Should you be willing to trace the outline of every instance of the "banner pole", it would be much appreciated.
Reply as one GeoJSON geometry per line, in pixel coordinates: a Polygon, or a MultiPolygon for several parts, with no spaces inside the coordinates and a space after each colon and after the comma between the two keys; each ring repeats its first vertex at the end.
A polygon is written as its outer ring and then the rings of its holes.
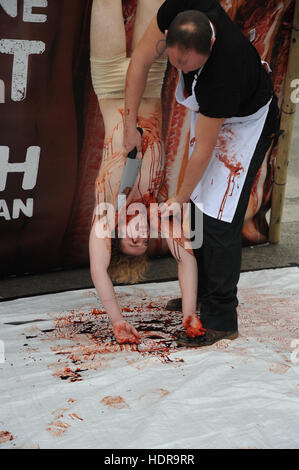
{"type": "Polygon", "coordinates": [[[279,138],[274,177],[271,204],[271,213],[269,231],[269,242],[274,244],[280,242],[281,223],[284,203],[287,178],[287,172],[289,161],[289,157],[292,140],[292,135],[296,106],[295,93],[292,95],[299,86],[299,0],[295,0],[295,8],[292,32],[284,93],[282,104],[281,120],[280,127],[284,132],[279,138]]]}

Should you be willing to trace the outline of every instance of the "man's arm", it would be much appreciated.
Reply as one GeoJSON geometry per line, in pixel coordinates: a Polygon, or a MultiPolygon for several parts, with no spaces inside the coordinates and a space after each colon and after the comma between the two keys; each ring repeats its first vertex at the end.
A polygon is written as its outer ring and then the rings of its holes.
{"type": "Polygon", "coordinates": [[[160,30],[157,24],[157,19],[155,15],[137,46],[133,52],[127,73],[126,82],[125,111],[124,144],[124,149],[127,154],[136,146],[141,151],[141,138],[139,133],[136,129],[138,111],[146,84],[149,69],[155,60],[162,55],[166,48],[164,35],[160,30]]]}
{"type": "MultiPolygon", "coordinates": [[[[194,148],[190,159],[188,162],[182,184],[177,195],[164,203],[168,205],[173,202],[178,202],[180,205],[186,202],[188,202],[193,191],[201,179],[209,163],[216,145],[219,133],[225,118],[212,118],[199,114],[196,126],[194,148]]],[[[162,216],[167,214],[167,211],[165,207],[165,211],[161,211],[162,216]]]]}

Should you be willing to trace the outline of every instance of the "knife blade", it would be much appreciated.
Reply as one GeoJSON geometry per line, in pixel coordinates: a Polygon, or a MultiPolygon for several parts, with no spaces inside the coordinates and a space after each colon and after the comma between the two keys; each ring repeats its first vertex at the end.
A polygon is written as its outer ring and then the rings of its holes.
{"type": "MultiPolygon", "coordinates": [[[[142,159],[136,159],[137,152],[137,148],[132,149],[127,156],[126,163],[123,172],[116,203],[115,211],[117,211],[122,207],[126,200],[126,198],[134,185],[141,165],[142,163],[142,159]]],[[[143,129],[137,126],[137,129],[140,133],[142,137],[143,134],[143,129]]]]}

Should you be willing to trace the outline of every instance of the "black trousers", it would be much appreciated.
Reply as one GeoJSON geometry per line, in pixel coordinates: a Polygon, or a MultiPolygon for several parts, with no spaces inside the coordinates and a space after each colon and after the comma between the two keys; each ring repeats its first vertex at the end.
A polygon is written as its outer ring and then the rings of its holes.
{"type": "MultiPolygon", "coordinates": [[[[231,223],[225,222],[202,213],[203,228],[203,243],[200,248],[194,250],[198,266],[198,297],[201,303],[200,317],[204,327],[224,331],[237,330],[238,326],[237,315],[238,300],[237,295],[237,286],[240,276],[242,252],[242,229],[252,187],[257,173],[272,142],[273,134],[278,135],[278,118],[279,112],[275,96],[270,107],[265,125],[253,155],[239,200],[235,214],[231,223]]],[[[196,230],[195,224],[195,211],[199,210],[191,200],[191,229],[196,230]]]]}

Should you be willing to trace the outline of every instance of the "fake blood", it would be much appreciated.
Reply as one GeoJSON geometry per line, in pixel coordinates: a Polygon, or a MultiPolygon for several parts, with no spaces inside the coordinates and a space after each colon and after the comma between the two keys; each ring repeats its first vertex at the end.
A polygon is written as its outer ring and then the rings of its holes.
{"type": "Polygon", "coordinates": [[[129,406],[121,396],[114,396],[116,397],[109,396],[105,396],[100,402],[107,406],[112,408],[121,409],[126,408],[130,408],[129,406]]]}
{"type": "Polygon", "coordinates": [[[233,194],[236,182],[235,179],[245,170],[241,164],[237,159],[236,154],[229,155],[228,144],[234,137],[234,132],[230,129],[226,129],[226,133],[222,135],[219,135],[217,145],[218,152],[216,154],[217,158],[222,162],[229,171],[227,186],[226,190],[221,203],[217,218],[221,220],[227,199],[227,198],[232,196],[233,194]]]}
{"type": "MultiPolygon", "coordinates": [[[[164,298],[155,299],[155,302],[148,298],[141,299],[139,303],[121,309],[127,310],[128,321],[135,324],[140,337],[139,344],[120,344],[116,341],[107,315],[103,310],[93,308],[88,311],[71,311],[66,314],[59,314],[53,318],[55,325],[52,329],[41,330],[42,341],[51,340],[51,350],[57,359],[50,367],[54,376],[65,382],[76,382],[84,380],[89,370],[98,370],[108,367],[112,359],[111,355],[119,352],[134,353],[143,356],[154,356],[164,363],[181,362],[176,358],[170,359],[169,354],[178,351],[175,339],[182,329],[182,315],[175,312],[167,312],[159,307],[168,300],[164,298]]],[[[51,433],[63,433],[63,427],[51,426],[51,433]]]]}
{"type": "Polygon", "coordinates": [[[14,439],[14,437],[10,432],[6,431],[0,431],[0,444],[2,444],[6,442],[10,441],[14,439]]]}
{"type": "Polygon", "coordinates": [[[206,334],[206,330],[203,326],[200,320],[197,316],[193,314],[186,317],[183,322],[183,325],[188,336],[192,338],[206,334]]]}

